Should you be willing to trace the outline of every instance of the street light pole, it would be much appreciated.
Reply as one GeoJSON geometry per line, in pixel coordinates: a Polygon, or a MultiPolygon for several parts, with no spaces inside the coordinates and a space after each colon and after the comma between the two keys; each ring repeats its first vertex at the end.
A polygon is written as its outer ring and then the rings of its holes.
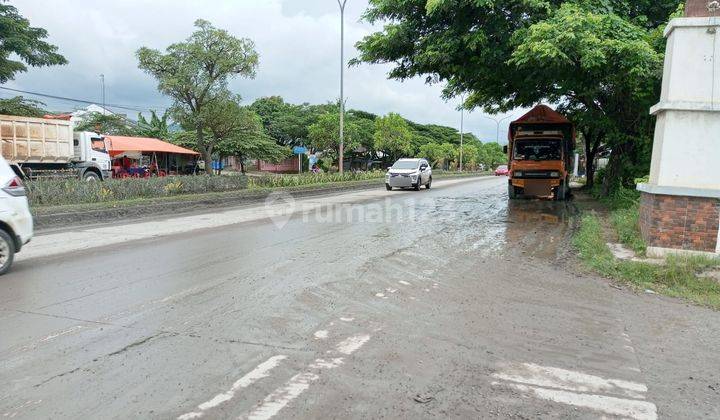
{"type": "Polygon", "coordinates": [[[460,133],[460,156],[459,171],[462,172],[463,170],[463,154],[464,132],[464,102],[465,104],[464,96],[461,96],[462,100],[461,108],[460,133]]]}
{"type": "Polygon", "coordinates": [[[102,92],[102,99],[103,115],[107,114],[106,113],[105,108],[105,78],[104,74],[101,74],[100,76],[101,80],[102,92]]]}
{"type": "Polygon", "coordinates": [[[339,132],[340,136],[339,153],[339,171],[342,175],[344,171],[344,116],[345,112],[344,93],[344,71],[345,67],[344,56],[344,13],[347,0],[337,0],[340,9],[341,21],[341,27],[340,54],[341,58],[340,81],[340,127],[339,132]]]}
{"type": "Polygon", "coordinates": [[[499,119],[488,116],[484,116],[484,117],[493,121],[497,124],[496,141],[498,144],[499,142],[500,128],[501,123],[506,120],[513,117],[511,116],[513,115],[509,115],[500,119],[499,119]]]}

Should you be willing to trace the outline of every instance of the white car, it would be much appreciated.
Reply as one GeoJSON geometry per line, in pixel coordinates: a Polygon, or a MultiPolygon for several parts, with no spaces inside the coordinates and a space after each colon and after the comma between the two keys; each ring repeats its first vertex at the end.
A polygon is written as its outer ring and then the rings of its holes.
{"type": "Polygon", "coordinates": [[[418,192],[423,185],[430,190],[432,183],[432,169],[427,160],[423,159],[400,159],[389,169],[386,175],[386,188],[389,192],[394,188],[413,188],[418,192]]]}
{"type": "Polygon", "coordinates": [[[21,179],[11,168],[5,159],[0,155],[0,275],[5,274],[10,268],[14,260],[15,254],[20,251],[22,247],[30,241],[33,235],[33,220],[30,211],[25,188],[21,179]]]}

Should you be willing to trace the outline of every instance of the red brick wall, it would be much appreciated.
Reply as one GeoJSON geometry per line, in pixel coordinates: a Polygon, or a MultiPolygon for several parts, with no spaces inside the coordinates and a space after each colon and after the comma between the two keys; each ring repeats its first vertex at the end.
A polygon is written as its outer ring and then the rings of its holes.
{"type": "Polygon", "coordinates": [[[297,156],[290,158],[276,164],[262,161],[258,161],[257,167],[259,171],[271,172],[276,173],[297,173],[299,165],[297,156]]]}
{"type": "Polygon", "coordinates": [[[720,200],[711,198],[658,195],[643,192],[641,196],[640,213],[640,225],[642,234],[648,246],[675,249],[709,252],[714,253],[716,249],[720,219],[720,200]]]}

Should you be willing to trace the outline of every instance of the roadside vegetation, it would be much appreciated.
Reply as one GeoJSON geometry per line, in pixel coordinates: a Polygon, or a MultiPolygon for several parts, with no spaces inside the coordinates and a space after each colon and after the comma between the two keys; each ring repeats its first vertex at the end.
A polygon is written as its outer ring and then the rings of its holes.
{"type": "Polygon", "coordinates": [[[634,190],[619,188],[611,196],[600,198],[599,202],[604,208],[599,211],[589,210],[582,216],[578,230],[573,240],[573,244],[577,249],[584,264],[602,275],[640,291],[649,291],[687,300],[693,303],[720,310],[720,283],[713,279],[698,276],[705,271],[720,266],[720,260],[701,257],[687,257],[671,256],[664,263],[621,260],[616,258],[607,245],[608,242],[618,241],[641,257],[645,256],[646,248],[639,229],[639,194],[634,190]]]}

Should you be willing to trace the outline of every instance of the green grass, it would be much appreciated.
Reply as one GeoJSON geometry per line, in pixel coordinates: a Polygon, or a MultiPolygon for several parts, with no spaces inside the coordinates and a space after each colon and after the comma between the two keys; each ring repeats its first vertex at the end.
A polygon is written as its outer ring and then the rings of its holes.
{"type": "MultiPolygon", "coordinates": [[[[720,310],[720,283],[711,279],[699,278],[698,274],[709,268],[720,266],[720,260],[698,257],[669,257],[665,265],[656,265],[647,263],[617,260],[610,251],[606,244],[605,235],[601,219],[596,214],[588,214],[582,217],[579,228],[573,240],[574,246],[579,250],[581,260],[589,267],[607,277],[629,285],[639,290],[649,289],[668,296],[684,299],[694,303],[720,310]]],[[[633,216],[629,216],[622,221],[623,226],[633,216]]]]}
{"type": "Polygon", "coordinates": [[[642,237],[639,227],[639,206],[637,203],[631,207],[615,210],[610,213],[610,221],[612,225],[617,233],[619,241],[634,251],[637,255],[645,255],[647,246],[642,237]]]}

